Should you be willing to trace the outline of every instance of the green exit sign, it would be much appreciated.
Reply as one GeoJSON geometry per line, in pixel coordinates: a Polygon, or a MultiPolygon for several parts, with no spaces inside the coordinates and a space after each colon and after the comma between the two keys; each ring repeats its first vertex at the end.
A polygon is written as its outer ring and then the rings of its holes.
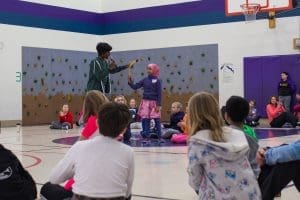
{"type": "Polygon", "coordinates": [[[20,72],[16,72],[16,82],[18,82],[18,83],[22,81],[22,73],[20,72]]]}

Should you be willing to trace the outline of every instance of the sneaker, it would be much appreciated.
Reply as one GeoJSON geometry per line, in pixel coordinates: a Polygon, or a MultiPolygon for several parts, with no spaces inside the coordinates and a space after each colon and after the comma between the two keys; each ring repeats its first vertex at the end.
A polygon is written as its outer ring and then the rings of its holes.
{"type": "Polygon", "coordinates": [[[150,144],[150,140],[148,138],[144,138],[142,141],[143,144],[150,144]]]}
{"type": "Polygon", "coordinates": [[[158,136],[155,134],[151,134],[150,137],[152,139],[158,139],[158,136]]]}
{"type": "Polygon", "coordinates": [[[165,143],[165,140],[161,138],[162,139],[158,139],[158,142],[161,143],[165,143]]]}

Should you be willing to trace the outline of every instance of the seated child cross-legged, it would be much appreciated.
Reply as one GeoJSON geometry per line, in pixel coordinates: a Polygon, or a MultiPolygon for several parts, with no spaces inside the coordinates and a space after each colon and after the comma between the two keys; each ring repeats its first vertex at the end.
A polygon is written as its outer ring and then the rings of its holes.
{"type": "Polygon", "coordinates": [[[180,126],[182,131],[182,133],[177,134],[173,134],[171,138],[171,140],[173,143],[180,144],[186,144],[187,142],[188,137],[190,129],[189,123],[188,108],[187,106],[186,111],[186,112],[182,121],[178,123],[178,126],[180,126]]]}
{"type": "MultiPolygon", "coordinates": [[[[95,90],[90,90],[86,95],[83,104],[83,108],[84,112],[82,118],[85,125],[81,132],[81,134],[79,140],[84,140],[91,139],[98,135],[98,131],[97,131],[99,127],[97,125],[97,116],[101,106],[109,101],[104,94],[99,91],[95,90]]],[[[67,191],[66,190],[66,194],[69,194],[68,190],[69,191],[71,191],[74,183],[74,179],[69,179],[71,180],[67,181],[64,187],[67,191]]]]}
{"type": "Polygon", "coordinates": [[[70,112],[68,104],[64,104],[62,107],[61,111],[59,113],[59,121],[53,121],[51,124],[50,129],[72,129],[73,127],[73,114],[70,112]]]}
{"type": "Polygon", "coordinates": [[[256,102],[254,100],[250,100],[249,103],[249,113],[245,120],[247,125],[254,127],[259,125],[259,122],[260,116],[256,107],[256,102]]]}
{"type": "Polygon", "coordinates": [[[297,120],[297,125],[300,125],[300,93],[296,94],[296,102],[297,100],[296,104],[293,109],[294,110],[294,114],[297,120]]]}
{"type": "Polygon", "coordinates": [[[74,144],[66,154],[62,160],[56,165],[52,171],[49,179],[52,184],[60,184],[72,177],[74,177],[75,182],[73,186],[73,200],[86,199],[98,199],[96,198],[115,200],[126,200],[131,198],[131,192],[134,174],[134,154],[132,148],[124,144],[119,142],[115,139],[120,134],[124,133],[130,120],[130,114],[126,105],[114,103],[107,103],[101,107],[98,116],[98,125],[101,127],[100,134],[91,140],[80,141],[74,144]]]}
{"type": "Polygon", "coordinates": [[[170,139],[174,133],[175,134],[182,133],[182,130],[178,123],[179,123],[182,121],[185,114],[184,113],[182,110],[182,104],[179,102],[174,102],[173,104],[172,102],[171,110],[170,123],[168,124],[164,124],[164,128],[166,128],[161,132],[163,132],[162,137],[162,138],[166,139],[170,139]]]}
{"type": "Polygon", "coordinates": [[[228,123],[229,123],[231,128],[239,130],[244,132],[250,149],[249,150],[248,159],[255,174],[258,177],[260,169],[256,162],[256,155],[257,151],[259,148],[258,142],[256,134],[252,128],[244,124],[245,119],[247,116],[249,112],[249,105],[247,101],[243,98],[238,96],[232,96],[227,100],[225,108],[225,118],[228,123]]]}
{"type": "MultiPolygon", "coordinates": [[[[117,140],[122,141],[126,144],[130,145],[131,131],[130,125],[131,124],[129,123],[127,128],[124,134],[120,134],[117,138],[117,140]]],[[[114,102],[120,104],[127,105],[127,101],[124,95],[119,95],[115,97],[114,102]]],[[[130,122],[133,120],[132,119],[132,114],[129,108],[130,115],[131,113],[131,118],[130,122]]]]}
{"type": "Polygon", "coordinates": [[[288,122],[289,123],[294,127],[298,126],[297,125],[297,119],[294,115],[289,112],[286,112],[286,110],[284,107],[282,102],[278,101],[276,96],[272,96],[270,99],[270,102],[267,104],[266,109],[267,114],[269,122],[271,127],[277,128],[281,128],[284,124],[288,122]]]}
{"type": "Polygon", "coordinates": [[[189,102],[188,111],[191,126],[188,153],[188,158],[189,162],[188,166],[189,182],[190,186],[196,191],[200,199],[228,199],[251,200],[261,200],[261,195],[260,190],[255,176],[248,160],[247,156],[249,148],[247,141],[243,132],[239,130],[228,127],[223,127],[224,123],[220,113],[217,101],[214,96],[208,93],[198,93],[193,95],[189,102]]]}
{"type": "Polygon", "coordinates": [[[140,122],[140,116],[138,114],[138,109],[137,105],[136,100],[132,98],[131,100],[130,98],[129,106],[129,110],[131,114],[132,118],[131,124],[131,128],[137,129],[141,129],[142,128],[140,122]]]}

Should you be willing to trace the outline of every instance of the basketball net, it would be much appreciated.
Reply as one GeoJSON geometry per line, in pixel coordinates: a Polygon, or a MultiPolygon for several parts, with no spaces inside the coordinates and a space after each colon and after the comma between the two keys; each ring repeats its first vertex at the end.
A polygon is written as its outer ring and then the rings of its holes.
{"type": "Polygon", "coordinates": [[[260,9],[260,4],[253,3],[249,3],[247,4],[242,4],[240,7],[242,8],[245,18],[246,23],[252,22],[256,20],[256,16],[258,12],[260,9]]]}

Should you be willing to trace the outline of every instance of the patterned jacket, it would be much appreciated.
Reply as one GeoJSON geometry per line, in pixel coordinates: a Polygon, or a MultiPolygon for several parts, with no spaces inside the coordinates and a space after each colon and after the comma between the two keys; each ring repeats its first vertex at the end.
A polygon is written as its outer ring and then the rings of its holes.
{"type": "Polygon", "coordinates": [[[228,127],[224,127],[224,131],[226,142],[215,142],[210,139],[210,130],[201,130],[190,138],[189,143],[188,157],[189,161],[188,170],[190,186],[199,194],[199,200],[257,200],[261,199],[261,193],[255,176],[248,160],[247,156],[249,149],[247,141],[243,132],[228,127]]]}

